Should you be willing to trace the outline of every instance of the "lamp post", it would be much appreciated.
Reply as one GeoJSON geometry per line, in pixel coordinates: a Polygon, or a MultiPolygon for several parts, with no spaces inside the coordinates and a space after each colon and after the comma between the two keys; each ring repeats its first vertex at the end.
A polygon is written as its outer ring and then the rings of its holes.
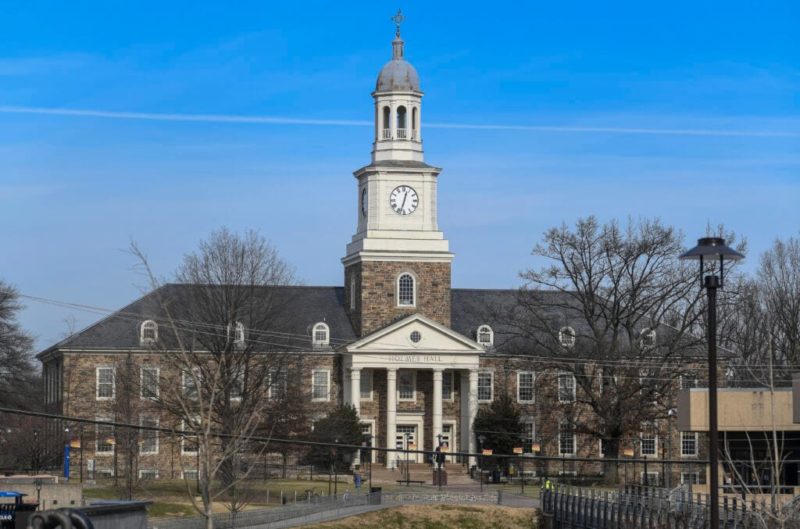
{"type": "MultiPolygon", "coordinates": [[[[483,490],[483,469],[482,471],[483,456],[480,456],[478,460],[479,480],[481,493],[483,490]]],[[[484,445],[486,439],[485,435],[482,434],[478,436],[478,442],[479,440],[481,454],[482,454],[484,445]]]]}
{"type": "Polygon", "coordinates": [[[34,450],[33,467],[34,475],[37,475],[39,472],[39,461],[40,457],[39,438],[39,430],[35,428],[33,429],[34,441],[34,450]]]}
{"type": "Polygon", "coordinates": [[[337,437],[335,440],[336,447],[334,449],[333,467],[334,469],[334,496],[336,497],[338,494],[338,473],[337,462],[336,460],[338,456],[338,448],[339,440],[337,437]]]}
{"type": "Polygon", "coordinates": [[[435,452],[436,461],[438,468],[438,489],[441,490],[442,488],[442,466],[444,459],[444,455],[442,452],[442,439],[443,435],[440,433],[437,434],[438,442],[437,450],[435,452]]]}
{"type": "Polygon", "coordinates": [[[407,487],[411,486],[410,485],[410,451],[409,453],[410,447],[410,432],[405,432],[406,462],[405,466],[407,487]]]}
{"type": "Polygon", "coordinates": [[[698,238],[698,245],[680,256],[681,260],[699,260],[701,286],[706,289],[708,301],[708,359],[709,431],[709,452],[710,470],[709,474],[710,498],[710,529],[719,529],[718,451],[717,384],[717,375],[716,342],[717,337],[716,320],[716,301],[718,288],[723,288],[724,276],[724,261],[737,261],[743,259],[744,255],[728,247],[723,238],[715,237],[698,238]],[[719,266],[718,276],[712,268],[709,274],[705,274],[705,266],[706,262],[714,266],[718,260],[719,266]]]}

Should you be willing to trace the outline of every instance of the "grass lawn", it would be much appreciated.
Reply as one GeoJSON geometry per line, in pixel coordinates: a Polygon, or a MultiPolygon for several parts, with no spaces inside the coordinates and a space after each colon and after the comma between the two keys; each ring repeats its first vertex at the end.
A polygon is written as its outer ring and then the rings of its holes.
{"type": "Polygon", "coordinates": [[[307,529],[447,529],[455,528],[464,529],[537,529],[534,519],[535,510],[491,506],[455,506],[449,505],[413,506],[409,505],[365,514],[333,522],[304,526],[307,529]]]}

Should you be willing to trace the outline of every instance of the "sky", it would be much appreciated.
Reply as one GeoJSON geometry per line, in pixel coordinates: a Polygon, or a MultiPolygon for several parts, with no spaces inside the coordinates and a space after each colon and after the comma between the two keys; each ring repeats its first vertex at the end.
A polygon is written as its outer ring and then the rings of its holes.
{"type": "Polygon", "coordinates": [[[603,221],[657,217],[683,231],[688,246],[710,226],[721,224],[748,240],[747,268],[756,269],[759,255],[776,239],[800,235],[800,5],[796,2],[468,2],[214,2],[0,2],[0,276],[26,296],[20,320],[41,349],[98,319],[98,313],[54,305],[34,297],[117,310],[140,295],[145,283],[126,248],[133,239],[147,253],[156,272],[167,279],[185,255],[215,228],[256,229],[273,243],[306,285],[342,285],[341,258],[355,229],[358,209],[354,170],[368,163],[372,139],[372,89],[381,66],[391,57],[392,15],[402,6],[407,58],[419,72],[424,93],[422,124],[427,163],[444,168],[439,180],[439,221],[454,253],[453,287],[512,288],[520,286],[519,271],[538,265],[530,252],[548,228],[593,214],[603,221]]]}

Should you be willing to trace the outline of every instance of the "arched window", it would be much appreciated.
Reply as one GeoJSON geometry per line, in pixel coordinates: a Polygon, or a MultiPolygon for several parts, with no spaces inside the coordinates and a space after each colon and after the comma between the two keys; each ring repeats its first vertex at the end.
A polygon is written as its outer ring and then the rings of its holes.
{"type": "Polygon", "coordinates": [[[390,112],[390,107],[386,106],[383,109],[382,130],[382,134],[381,139],[390,139],[391,133],[390,115],[391,111],[390,112]]]}
{"type": "Polygon", "coordinates": [[[243,346],[245,342],[245,328],[242,323],[237,321],[234,327],[234,344],[237,346],[243,346]]]}
{"type": "Polygon", "coordinates": [[[141,324],[140,329],[140,345],[147,345],[152,344],[156,342],[158,338],[158,326],[154,321],[150,320],[146,320],[141,324]]]}
{"type": "Polygon", "coordinates": [[[329,326],[323,322],[319,322],[313,326],[312,333],[312,344],[315,346],[324,346],[329,345],[330,335],[329,326]]]}
{"type": "Polygon", "coordinates": [[[570,348],[574,347],[576,340],[576,335],[575,331],[572,327],[566,326],[559,329],[559,342],[561,346],[566,348],[570,348]]]}
{"type": "Polygon", "coordinates": [[[489,347],[493,345],[493,331],[490,326],[486,325],[480,325],[477,331],[477,342],[485,347],[489,347]]]}
{"type": "Polygon", "coordinates": [[[412,123],[411,121],[412,129],[416,135],[416,131],[418,127],[417,120],[418,111],[416,107],[415,106],[412,110],[412,123]]]}
{"type": "Polygon", "coordinates": [[[656,344],[656,331],[653,329],[647,328],[642,331],[640,337],[641,347],[654,347],[656,344]]]}
{"type": "Polygon", "coordinates": [[[399,306],[407,307],[411,307],[415,306],[415,281],[413,276],[409,273],[403,273],[398,277],[397,286],[397,297],[399,306]]]}
{"type": "Polygon", "coordinates": [[[406,107],[400,105],[397,109],[397,139],[407,139],[407,115],[406,107]]]}

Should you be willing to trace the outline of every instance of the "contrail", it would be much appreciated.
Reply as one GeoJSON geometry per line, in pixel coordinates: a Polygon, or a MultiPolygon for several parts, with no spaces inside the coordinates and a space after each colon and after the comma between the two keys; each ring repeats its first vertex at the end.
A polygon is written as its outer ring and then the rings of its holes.
{"type": "MultiPolygon", "coordinates": [[[[299,118],[276,116],[260,116],[209,114],[189,114],[136,112],[18,106],[0,106],[0,113],[13,114],[26,114],[132,120],[185,122],[259,124],[284,125],[329,126],[373,126],[372,121],[360,120],[299,118]]],[[[731,137],[800,137],[800,132],[786,131],[761,131],[706,129],[643,128],[637,127],[588,126],[481,124],[434,123],[428,123],[425,127],[447,129],[458,129],[537,132],[658,135],[731,137]]]]}

